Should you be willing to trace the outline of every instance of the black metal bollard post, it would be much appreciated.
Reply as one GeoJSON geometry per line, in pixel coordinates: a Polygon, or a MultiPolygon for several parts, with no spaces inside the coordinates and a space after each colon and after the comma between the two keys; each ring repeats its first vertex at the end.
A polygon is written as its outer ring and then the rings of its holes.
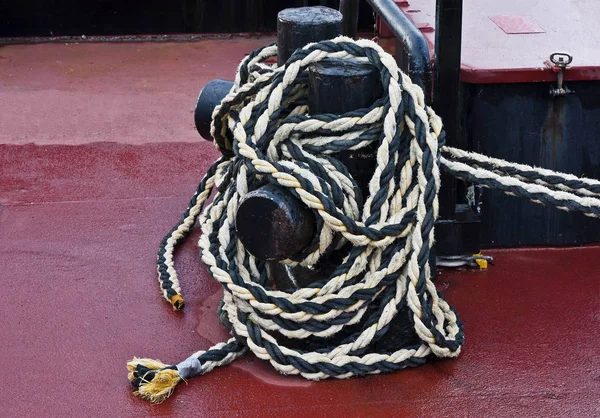
{"type": "MultiPolygon", "coordinates": [[[[204,139],[211,141],[213,140],[212,136],[210,132],[210,127],[212,118],[212,114],[215,108],[228,93],[233,85],[233,81],[218,79],[216,79],[209,82],[201,91],[198,97],[194,113],[194,120],[197,131],[204,139]]],[[[218,144],[222,150],[224,144],[218,144]]]]}
{"type": "Polygon", "coordinates": [[[282,260],[304,249],[312,240],[315,234],[316,221],[313,212],[299,200],[290,195],[285,189],[272,184],[269,184],[247,194],[241,204],[236,217],[236,230],[238,237],[251,254],[260,259],[266,261],[282,260]]]}
{"type": "MultiPolygon", "coordinates": [[[[305,206],[284,188],[273,187],[263,188],[250,192],[240,204],[236,216],[236,230],[246,249],[255,256],[266,261],[282,260],[288,258],[308,246],[314,237],[315,223],[314,216],[310,210],[298,210],[298,205],[305,206]],[[259,230],[257,226],[257,210],[263,219],[278,219],[275,223],[263,222],[259,230]],[[311,225],[311,234],[305,234],[306,225],[311,225]],[[258,239],[252,235],[255,234],[265,238],[258,239]],[[289,235],[283,236],[283,231],[289,231],[289,235]],[[302,232],[298,229],[301,225],[302,232]]],[[[336,10],[321,6],[284,9],[278,15],[278,65],[284,65],[295,50],[309,43],[335,38],[341,33],[342,14],[336,10]]]]}
{"type": "MultiPolygon", "coordinates": [[[[313,65],[309,68],[309,88],[308,103],[310,112],[314,114],[331,113],[339,115],[351,111],[368,107],[382,96],[382,89],[379,73],[372,65],[355,61],[332,59],[326,59],[317,64],[313,65]]],[[[337,158],[344,163],[356,181],[363,196],[368,192],[368,183],[373,174],[376,163],[376,146],[375,144],[356,151],[345,151],[337,154],[337,158]]]]}
{"type": "Polygon", "coordinates": [[[278,65],[283,65],[296,49],[301,48],[310,43],[335,38],[341,33],[342,15],[339,11],[327,7],[319,6],[312,7],[290,8],[279,11],[277,25],[278,47],[278,65]]]}
{"type": "MultiPolygon", "coordinates": [[[[304,46],[309,43],[335,38],[340,35],[343,16],[339,11],[326,7],[317,6],[313,7],[290,8],[282,10],[278,15],[278,65],[283,65],[295,50],[304,46]]],[[[199,94],[194,113],[195,126],[200,135],[207,140],[212,141],[213,139],[210,133],[211,116],[214,109],[228,93],[233,85],[233,81],[217,79],[208,83],[199,94]]],[[[218,144],[221,150],[224,150],[224,144],[218,144]]]]}
{"type": "MultiPolygon", "coordinates": [[[[249,252],[262,260],[282,260],[290,257],[307,247],[314,237],[314,214],[310,211],[297,210],[298,205],[304,206],[298,199],[284,189],[265,186],[248,194],[240,204],[236,217],[236,227],[240,238],[249,252]],[[277,219],[271,223],[265,222],[257,223],[258,212],[263,219],[277,219]],[[312,223],[312,235],[302,233],[312,223]],[[283,232],[290,232],[281,240],[283,232]],[[302,232],[298,228],[302,225],[302,232]]],[[[325,60],[309,68],[309,92],[308,97],[309,109],[312,114],[325,113],[342,114],[352,110],[368,107],[383,95],[378,72],[371,64],[330,59],[325,60]]],[[[374,172],[376,144],[357,151],[349,151],[340,153],[336,156],[344,163],[357,182],[360,190],[364,195],[368,190],[368,182],[374,172]]]]}
{"type": "MultiPolygon", "coordinates": [[[[248,251],[263,260],[279,260],[290,257],[308,246],[314,236],[314,214],[309,210],[303,210],[303,203],[281,187],[269,185],[248,194],[240,204],[236,217],[238,235],[248,251]],[[312,225],[311,234],[306,234],[307,225],[312,225]],[[263,217],[260,222],[256,217],[263,217]]],[[[308,106],[311,114],[331,113],[339,115],[353,110],[368,107],[383,95],[378,71],[369,64],[329,59],[309,67],[309,83],[308,106]]],[[[301,267],[287,268],[279,263],[269,263],[270,276],[277,289],[290,290],[299,287],[304,287],[327,278],[343,257],[342,251],[334,252],[309,269],[301,267]]],[[[396,317],[389,325],[389,331],[377,343],[378,350],[391,351],[416,344],[419,340],[410,317],[411,313],[407,306],[402,306],[396,317]]],[[[336,156],[347,166],[362,193],[368,193],[368,183],[373,174],[376,163],[376,144],[357,151],[342,152],[336,156]]],[[[278,57],[280,64],[288,59],[285,48],[278,57]]],[[[304,349],[309,349],[311,342],[297,342],[304,349]]]]}

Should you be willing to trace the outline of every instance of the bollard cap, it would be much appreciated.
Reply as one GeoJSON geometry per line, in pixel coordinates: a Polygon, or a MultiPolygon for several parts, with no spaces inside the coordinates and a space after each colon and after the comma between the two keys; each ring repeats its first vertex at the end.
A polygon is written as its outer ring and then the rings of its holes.
{"type": "Polygon", "coordinates": [[[335,25],[341,23],[343,16],[338,10],[323,6],[315,6],[311,7],[288,8],[281,10],[278,14],[278,22],[284,22],[290,24],[306,26],[319,26],[329,24],[335,25]]]}
{"type": "Polygon", "coordinates": [[[277,21],[278,47],[278,65],[283,65],[294,52],[296,50],[303,47],[309,43],[332,39],[340,35],[343,16],[339,11],[331,8],[320,6],[309,7],[291,8],[285,9],[279,12],[277,21]]]}

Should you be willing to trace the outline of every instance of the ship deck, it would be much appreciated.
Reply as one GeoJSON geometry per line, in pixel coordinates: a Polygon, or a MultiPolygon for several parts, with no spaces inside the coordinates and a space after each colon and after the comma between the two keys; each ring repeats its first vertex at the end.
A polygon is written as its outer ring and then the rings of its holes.
{"type": "Polygon", "coordinates": [[[268,364],[248,354],[231,365],[180,385],[171,399],[157,406],[133,396],[124,364],[134,356],[157,358],[172,364],[227,337],[215,314],[221,290],[200,262],[194,238],[187,242],[176,257],[187,306],[184,313],[173,312],[158,292],[155,262],[159,241],[180,217],[204,172],[219,152],[195,133],[192,113],[199,89],[212,78],[232,78],[238,60],[257,46],[272,42],[273,38],[241,37],[228,39],[203,39],[195,42],[89,43],[14,45],[0,47],[0,238],[2,291],[0,295],[0,402],[4,416],[279,416],[290,413],[299,416],[596,416],[600,415],[600,304],[599,245],[579,248],[534,248],[488,251],[496,260],[486,271],[444,271],[436,280],[465,323],[466,342],[461,356],[393,374],[338,381],[311,382],[277,374],[268,364]]]}

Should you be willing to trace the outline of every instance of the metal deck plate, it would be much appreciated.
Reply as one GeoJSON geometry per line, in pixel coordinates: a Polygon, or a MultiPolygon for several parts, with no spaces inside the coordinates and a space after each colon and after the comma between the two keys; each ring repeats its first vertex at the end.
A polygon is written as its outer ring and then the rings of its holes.
{"type": "MultiPolygon", "coordinates": [[[[600,2],[593,0],[507,0],[503,1],[487,0],[464,0],[463,10],[462,81],[472,83],[489,83],[555,81],[557,76],[544,65],[551,53],[562,51],[568,52],[574,57],[572,65],[565,75],[565,80],[600,80],[600,33],[597,29],[597,23],[600,16],[600,2]]],[[[401,9],[418,25],[435,27],[435,0],[412,0],[402,3],[401,9]]],[[[435,35],[434,31],[424,30],[424,34],[433,50],[435,35]]]]}

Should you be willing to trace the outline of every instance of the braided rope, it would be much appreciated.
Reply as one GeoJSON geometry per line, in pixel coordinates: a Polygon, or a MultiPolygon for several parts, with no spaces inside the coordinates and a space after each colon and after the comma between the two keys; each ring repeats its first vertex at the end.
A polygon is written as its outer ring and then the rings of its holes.
{"type": "Polygon", "coordinates": [[[450,147],[445,147],[441,150],[443,154],[441,161],[443,169],[460,179],[486,187],[499,189],[508,194],[523,197],[537,203],[555,206],[559,209],[567,211],[579,211],[590,217],[600,217],[600,181],[591,179],[579,178],[569,174],[513,163],[450,147]]]}
{"type": "Polygon", "coordinates": [[[163,296],[178,310],[184,306],[173,262],[174,247],[188,235],[197,218],[203,231],[199,243],[202,259],[212,276],[225,287],[222,310],[235,338],[195,354],[174,367],[147,359],[135,359],[128,363],[129,377],[140,395],[156,403],[166,399],[179,381],[227,364],[244,353],[246,347],[284,374],[298,374],[309,379],[339,378],[393,371],[423,363],[428,356],[456,357],[464,341],[461,321],[433,285],[428,262],[434,239],[434,223],[438,215],[437,195],[440,187],[440,161],[447,171],[468,181],[592,215],[598,216],[600,182],[509,163],[443,146],[444,136],[440,118],[424,103],[423,91],[399,70],[394,59],[373,42],[342,37],[310,45],[296,51],[284,66],[267,65],[265,61],[278,53],[274,44],[257,50],[241,61],[233,88],[213,113],[212,133],[218,143],[224,144],[224,157],[215,162],[207,172],[180,223],[163,239],[158,256],[158,270],[163,296]],[[351,250],[327,280],[288,293],[270,288],[266,265],[249,254],[235,235],[235,215],[240,201],[248,192],[268,183],[283,186],[316,213],[318,234],[307,250],[284,263],[290,266],[316,264],[323,255],[350,242],[351,250]],[[370,107],[340,115],[307,115],[307,67],[328,57],[369,62],[378,69],[386,94],[370,107]],[[377,145],[376,165],[364,202],[348,170],[334,156],[342,150],[358,150],[373,143],[377,145]],[[407,307],[419,342],[387,352],[378,352],[373,346],[390,330],[390,323],[402,307],[407,307]],[[317,338],[324,342],[314,351],[303,351],[283,341],[317,338]],[[212,202],[201,211],[212,192],[212,202]]]}

